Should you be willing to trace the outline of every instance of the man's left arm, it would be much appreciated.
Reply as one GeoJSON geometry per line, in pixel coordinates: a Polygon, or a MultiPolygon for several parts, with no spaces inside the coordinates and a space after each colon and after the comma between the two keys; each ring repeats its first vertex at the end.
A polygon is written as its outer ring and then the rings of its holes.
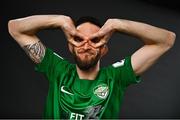
{"type": "MultiPolygon", "coordinates": [[[[92,37],[103,36],[108,36],[107,32],[108,33],[111,33],[115,31],[122,33],[129,34],[127,35],[133,36],[141,40],[144,44],[144,46],[143,46],[135,52],[133,54],[131,57],[131,61],[133,69],[136,75],[140,75],[144,72],[157,61],[160,56],[161,56],[172,47],[175,41],[176,36],[175,33],[167,30],[150,25],[144,23],[127,20],[117,19],[108,19],[106,22],[97,34],[92,37]]],[[[102,39],[97,45],[96,43],[96,47],[106,43],[107,41],[107,37],[103,37],[105,38],[104,40],[102,39]]]]}
{"type": "Polygon", "coordinates": [[[144,46],[143,46],[134,53],[133,54],[131,58],[131,61],[133,69],[136,74],[136,75],[140,75],[156,62],[160,56],[161,56],[168,50],[173,46],[175,39],[176,35],[173,32],[160,28],[146,24],[138,22],[131,21],[125,20],[118,20],[120,21],[119,24],[120,26],[117,25],[117,30],[122,31],[130,35],[134,36],[138,38],[143,42],[144,42],[144,46]],[[124,27],[119,27],[122,26],[124,27]]]}

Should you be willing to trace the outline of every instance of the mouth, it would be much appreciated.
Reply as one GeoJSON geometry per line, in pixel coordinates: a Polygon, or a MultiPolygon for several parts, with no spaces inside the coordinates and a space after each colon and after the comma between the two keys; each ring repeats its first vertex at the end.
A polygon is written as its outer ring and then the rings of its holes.
{"type": "Polygon", "coordinates": [[[76,55],[82,58],[86,58],[95,57],[97,55],[97,51],[89,50],[85,50],[81,49],[76,51],[76,55]]]}
{"type": "Polygon", "coordinates": [[[93,55],[95,53],[91,51],[87,51],[85,52],[78,52],[78,54],[91,55],[93,55]]]}
{"type": "Polygon", "coordinates": [[[79,53],[79,55],[78,55],[81,60],[89,60],[93,58],[94,58],[94,54],[87,52],[82,52],[84,53],[79,53]]]}
{"type": "Polygon", "coordinates": [[[81,54],[92,54],[88,52],[81,52],[83,53],[78,53],[81,54]]]}
{"type": "Polygon", "coordinates": [[[83,53],[79,53],[79,56],[85,57],[89,57],[93,55],[93,54],[85,52],[83,53]]]}

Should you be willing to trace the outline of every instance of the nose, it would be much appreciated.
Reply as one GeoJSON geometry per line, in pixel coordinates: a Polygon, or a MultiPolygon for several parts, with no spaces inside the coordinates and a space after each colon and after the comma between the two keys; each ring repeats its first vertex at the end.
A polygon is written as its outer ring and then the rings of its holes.
{"type": "Polygon", "coordinates": [[[91,49],[91,47],[88,42],[89,41],[85,42],[83,46],[82,46],[85,50],[90,49],[91,49]]]}

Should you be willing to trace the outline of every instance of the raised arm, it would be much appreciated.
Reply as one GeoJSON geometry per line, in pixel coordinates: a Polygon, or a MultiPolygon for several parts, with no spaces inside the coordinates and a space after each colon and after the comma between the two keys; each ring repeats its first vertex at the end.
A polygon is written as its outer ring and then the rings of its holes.
{"type": "Polygon", "coordinates": [[[107,36],[111,35],[110,33],[114,32],[115,31],[122,33],[125,33],[131,36],[133,36],[140,39],[144,44],[144,45],[133,54],[131,59],[132,65],[134,72],[138,75],[140,75],[156,62],[160,56],[161,56],[168,50],[173,46],[175,39],[176,35],[173,32],[160,28],[150,25],[144,23],[126,20],[118,19],[109,19],[103,26],[98,33],[97,33],[91,38],[99,37],[103,37],[103,39],[97,44],[93,46],[97,47],[100,46],[104,44],[108,41],[107,36]]]}
{"type": "MultiPolygon", "coordinates": [[[[8,23],[8,29],[10,34],[16,41],[25,51],[30,58],[36,63],[40,63],[43,58],[45,54],[45,47],[36,35],[37,32],[42,29],[51,28],[61,28],[64,32],[68,40],[71,41],[72,37],[73,36],[77,35],[81,36],[77,32],[74,26],[73,22],[70,17],[62,15],[35,15],[33,16],[32,16],[11,20],[8,23]]],[[[76,44],[75,42],[74,44],[76,44]]]]}

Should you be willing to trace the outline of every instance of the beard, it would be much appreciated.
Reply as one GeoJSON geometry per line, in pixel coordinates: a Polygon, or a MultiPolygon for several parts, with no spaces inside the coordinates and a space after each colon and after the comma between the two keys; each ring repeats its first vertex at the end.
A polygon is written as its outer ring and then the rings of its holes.
{"type": "Polygon", "coordinates": [[[85,50],[78,53],[74,51],[76,50],[73,49],[73,56],[75,61],[77,65],[81,70],[88,71],[88,70],[96,65],[100,58],[100,56],[101,56],[99,51],[96,51],[96,53],[89,50],[85,50]],[[84,56],[84,59],[80,59],[82,58],[77,54],[82,53],[80,54],[85,53],[87,52],[89,55],[84,56]]]}

